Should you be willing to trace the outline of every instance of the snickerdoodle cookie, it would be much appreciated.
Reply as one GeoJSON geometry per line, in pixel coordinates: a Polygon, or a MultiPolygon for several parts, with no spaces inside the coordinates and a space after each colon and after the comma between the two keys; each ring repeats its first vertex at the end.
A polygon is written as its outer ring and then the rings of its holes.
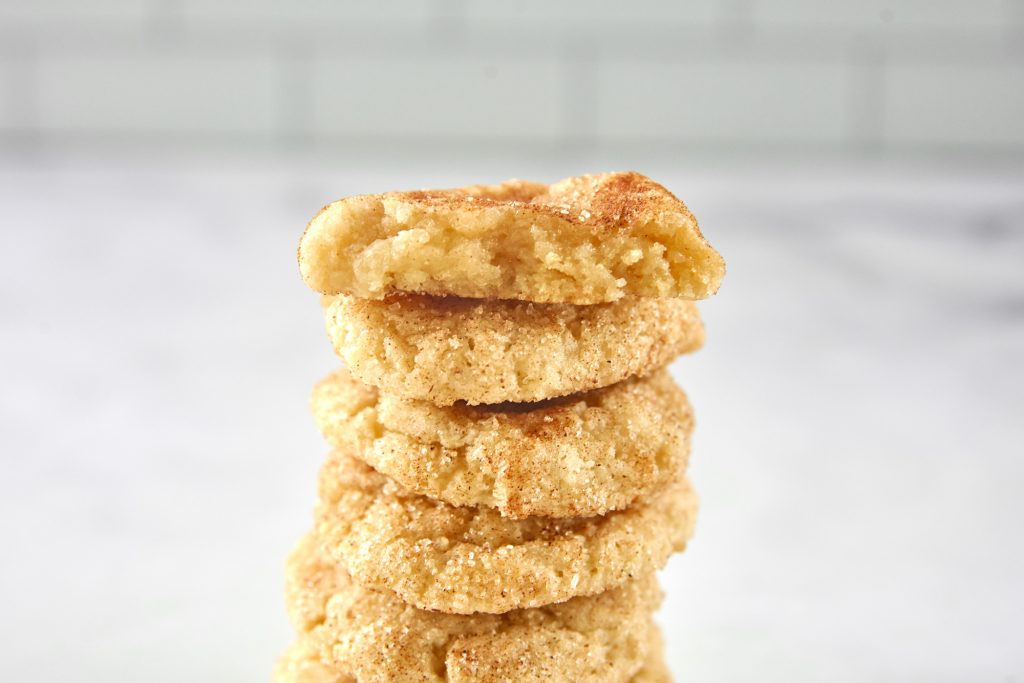
{"type": "Polygon", "coordinates": [[[498,185],[353,196],[327,205],[312,219],[301,240],[298,254],[301,273],[309,287],[324,294],[347,293],[366,298],[379,298],[397,292],[582,304],[614,301],[626,295],[702,299],[716,292],[725,273],[724,259],[707,243],[686,205],[662,186],[636,172],[622,172],[568,178],[550,186],[514,179],[498,185]]]}
{"type": "Polygon", "coordinates": [[[452,613],[500,612],[564,601],[576,596],[592,595],[622,584],[632,577],[660,568],[672,552],[682,550],[693,531],[698,500],[681,472],[663,488],[634,502],[629,508],[594,517],[556,518],[536,516],[518,520],[503,517],[490,507],[457,507],[408,491],[360,461],[338,450],[327,459],[319,478],[320,502],[317,508],[317,530],[325,551],[342,564],[360,584],[393,592],[416,607],[452,613]]]}
{"type": "Polygon", "coordinates": [[[434,297],[410,295],[374,301],[348,296],[333,297],[324,301],[327,331],[336,351],[356,378],[394,395],[448,405],[460,400],[471,404],[537,401],[607,386],[633,376],[648,374],[681,354],[698,350],[704,342],[704,328],[694,302],[677,299],[625,298],[614,303],[589,306],[434,297]]]}
{"type": "Polygon", "coordinates": [[[592,516],[627,507],[632,501],[655,490],[678,472],[688,455],[693,416],[685,395],[664,370],[587,393],[539,403],[472,406],[461,403],[442,408],[426,401],[397,398],[353,379],[347,370],[340,369],[318,384],[312,395],[312,411],[318,427],[332,445],[355,456],[409,490],[459,506],[482,505],[496,508],[506,517],[521,518],[533,515],[560,517],[592,516]]]}
{"type": "Polygon", "coordinates": [[[356,679],[349,674],[347,669],[329,666],[322,658],[316,642],[311,636],[299,636],[288,648],[277,661],[272,674],[272,683],[358,683],[356,679]]]}
{"type": "Polygon", "coordinates": [[[442,681],[490,682],[503,681],[631,681],[653,656],[657,665],[658,634],[649,617],[662,598],[652,573],[647,573],[600,595],[576,598],[560,604],[499,614],[455,615],[416,609],[390,593],[361,586],[318,550],[319,541],[311,534],[302,540],[288,561],[287,582],[289,604],[320,605],[316,619],[291,612],[300,638],[277,666],[277,681],[327,682],[442,681]]]}
{"type": "Polygon", "coordinates": [[[631,683],[672,683],[672,676],[664,657],[664,642],[660,630],[656,625],[652,625],[647,657],[642,668],[633,679],[631,683]]]}
{"type": "MultiPolygon", "coordinates": [[[[298,637],[278,660],[273,673],[272,683],[358,683],[349,672],[352,668],[344,664],[337,666],[326,663],[314,637],[298,637]]],[[[407,675],[403,672],[393,677],[384,676],[379,679],[389,681],[402,680],[445,681],[463,680],[478,683],[487,680],[502,682],[528,680],[532,677],[546,682],[561,681],[576,682],[550,666],[535,666],[529,662],[523,662],[528,668],[525,679],[519,677],[520,671],[485,672],[492,678],[483,678],[483,672],[472,671],[464,675],[454,670],[449,674],[446,663],[442,671],[423,674],[417,671],[407,675]]],[[[646,646],[648,651],[641,668],[632,678],[628,679],[630,683],[671,683],[672,678],[665,662],[661,637],[656,626],[650,625],[651,638],[646,646]]],[[[584,676],[579,680],[590,681],[614,681],[622,666],[599,675],[593,676],[584,676]]]]}

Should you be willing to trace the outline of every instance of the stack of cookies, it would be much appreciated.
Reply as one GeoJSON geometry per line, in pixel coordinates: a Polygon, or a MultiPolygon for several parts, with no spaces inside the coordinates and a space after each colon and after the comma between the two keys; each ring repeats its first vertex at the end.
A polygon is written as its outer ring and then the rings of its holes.
{"type": "Polygon", "coordinates": [[[329,337],[345,365],[317,385],[312,400],[316,423],[333,449],[320,474],[315,526],[290,556],[287,569],[287,607],[300,636],[276,666],[275,681],[668,681],[653,613],[662,598],[654,574],[693,532],[697,501],[685,476],[693,418],[688,401],[664,368],[674,357],[701,347],[705,333],[693,301],[715,293],[724,274],[724,262],[704,239],[686,206],[661,186],[635,172],[568,178],[551,186],[514,180],[495,186],[358,196],[332,203],[313,219],[300,242],[299,259],[303,279],[322,296],[329,337]]]}

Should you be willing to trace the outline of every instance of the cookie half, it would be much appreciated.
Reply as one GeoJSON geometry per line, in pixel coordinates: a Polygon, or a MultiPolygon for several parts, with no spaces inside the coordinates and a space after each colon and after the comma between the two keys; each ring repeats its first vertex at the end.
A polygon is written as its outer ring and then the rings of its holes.
{"type": "Polygon", "coordinates": [[[577,598],[557,605],[509,612],[501,615],[453,615],[416,609],[390,593],[362,587],[318,551],[318,541],[311,535],[303,539],[288,561],[288,603],[322,603],[322,619],[313,623],[300,618],[296,623],[301,638],[278,664],[278,681],[378,682],[399,680],[428,681],[631,681],[652,655],[657,656],[657,633],[649,615],[661,602],[661,593],[652,574],[645,574],[622,586],[596,596],[577,598]]]}
{"type": "Polygon", "coordinates": [[[697,222],[684,203],[659,184],[637,173],[627,172],[568,178],[552,185],[513,180],[498,185],[354,196],[329,204],[312,219],[299,243],[299,263],[302,276],[309,287],[324,294],[346,293],[376,299],[398,292],[582,304],[609,302],[630,295],[702,299],[716,292],[725,273],[724,261],[701,234],[697,222]]]}
{"type": "Polygon", "coordinates": [[[326,551],[365,586],[394,592],[403,600],[419,608],[459,614],[494,613],[561,602],[577,596],[596,594],[663,566],[673,551],[682,551],[693,530],[698,500],[682,473],[656,493],[639,500],[626,509],[594,517],[556,518],[536,516],[518,520],[502,517],[496,509],[485,507],[459,507],[409,492],[360,461],[338,450],[329,457],[319,477],[320,503],[317,508],[317,530],[326,551]]]}
{"type": "Polygon", "coordinates": [[[604,387],[634,376],[644,376],[668,364],[678,355],[698,350],[704,343],[704,329],[695,303],[679,299],[628,298],[609,304],[582,306],[400,295],[380,302],[340,295],[325,301],[326,329],[335,349],[357,379],[399,397],[425,400],[442,406],[465,400],[469,405],[537,401],[604,387]]]}
{"type": "Polygon", "coordinates": [[[536,515],[559,517],[592,516],[623,508],[665,484],[686,463],[694,417],[686,397],[664,370],[591,392],[539,403],[472,406],[461,403],[443,408],[426,401],[397,398],[356,380],[343,368],[319,383],[312,394],[312,410],[318,427],[332,445],[358,458],[411,491],[458,506],[486,506],[496,508],[504,517],[521,518],[536,515]]]}

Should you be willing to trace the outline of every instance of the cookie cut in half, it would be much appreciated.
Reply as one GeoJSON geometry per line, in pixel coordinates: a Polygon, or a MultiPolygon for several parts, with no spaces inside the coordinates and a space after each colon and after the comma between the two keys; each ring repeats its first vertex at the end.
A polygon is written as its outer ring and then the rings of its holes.
{"type": "Polygon", "coordinates": [[[399,397],[425,400],[442,406],[465,400],[469,405],[537,401],[600,388],[634,376],[644,376],[674,360],[678,355],[698,350],[704,343],[704,329],[695,303],[679,299],[626,298],[614,303],[589,306],[448,298],[408,295],[374,301],[348,296],[332,297],[324,300],[326,327],[335,349],[357,379],[399,397]]]}
{"type": "Polygon", "coordinates": [[[536,516],[518,520],[503,517],[496,509],[485,507],[457,507],[408,491],[360,461],[338,450],[324,464],[319,480],[320,502],[317,508],[317,532],[325,550],[362,585],[396,593],[402,600],[420,608],[458,614],[494,613],[561,602],[577,596],[595,594],[626,583],[631,578],[661,568],[673,552],[683,550],[693,531],[698,499],[681,473],[659,491],[634,502],[629,508],[594,517],[558,518],[536,516]]]}
{"type": "Polygon", "coordinates": [[[302,540],[287,563],[288,604],[320,604],[320,619],[295,621],[301,637],[278,664],[276,681],[377,682],[400,680],[433,681],[498,681],[603,682],[636,680],[646,662],[659,657],[658,634],[648,615],[660,605],[661,592],[652,573],[644,574],[620,587],[595,596],[576,598],[564,603],[495,615],[454,615],[417,609],[390,594],[361,586],[318,550],[319,541],[311,534],[302,540]]]}
{"type": "Polygon", "coordinates": [[[616,301],[626,295],[702,299],[716,293],[725,272],[724,260],[702,236],[696,220],[684,203],[659,184],[633,171],[567,178],[552,185],[517,180],[445,190],[428,190],[353,196],[327,205],[311,220],[300,242],[298,257],[302,277],[310,288],[325,294],[346,293],[376,300],[396,292],[580,304],[616,301]]]}
{"type": "Polygon", "coordinates": [[[458,506],[486,506],[496,508],[504,517],[521,518],[536,515],[559,517],[593,516],[620,509],[666,484],[686,463],[694,419],[687,399],[665,370],[582,394],[539,403],[472,406],[460,403],[444,408],[425,401],[397,398],[353,379],[346,369],[340,369],[318,384],[312,395],[312,412],[319,429],[333,446],[358,458],[411,491],[458,506]]]}

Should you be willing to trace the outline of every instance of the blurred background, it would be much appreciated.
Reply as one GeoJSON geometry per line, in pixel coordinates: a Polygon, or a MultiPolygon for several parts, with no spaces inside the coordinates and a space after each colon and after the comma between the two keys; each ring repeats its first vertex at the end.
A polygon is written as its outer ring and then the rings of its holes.
{"type": "Polygon", "coordinates": [[[736,0],[495,3],[431,0],[386,3],[193,0],[0,1],[0,600],[3,677],[21,681],[266,681],[274,659],[291,637],[282,602],[283,558],[310,521],[315,474],[326,447],[313,429],[306,402],[311,385],[334,366],[315,296],[301,285],[294,258],[305,222],[327,201],[354,193],[635,169],[656,178],[688,203],[730,267],[722,292],[704,305],[708,348],[672,366],[698,411],[692,477],[704,501],[697,538],[663,573],[667,599],[660,615],[675,676],[687,681],[1023,681],[1024,357],[1024,0],[736,0]]]}

